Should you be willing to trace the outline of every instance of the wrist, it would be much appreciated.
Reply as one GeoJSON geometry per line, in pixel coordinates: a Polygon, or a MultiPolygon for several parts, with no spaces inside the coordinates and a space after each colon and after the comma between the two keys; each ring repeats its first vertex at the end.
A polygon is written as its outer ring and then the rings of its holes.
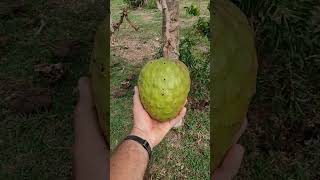
{"type": "Polygon", "coordinates": [[[130,135],[134,135],[139,137],[145,140],[149,143],[151,150],[153,149],[154,145],[151,139],[147,134],[148,133],[146,133],[142,130],[138,128],[134,127],[133,128],[129,134],[130,135]]]}
{"type": "Polygon", "coordinates": [[[148,152],[143,146],[143,145],[136,141],[132,139],[125,139],[124,144],[125,142],[128,146],[126,148],[128,151],[137,153],[138,154],[142,157],[142,156],[146,158],[144,159],[150,159],[150,156],[148,152]]]}

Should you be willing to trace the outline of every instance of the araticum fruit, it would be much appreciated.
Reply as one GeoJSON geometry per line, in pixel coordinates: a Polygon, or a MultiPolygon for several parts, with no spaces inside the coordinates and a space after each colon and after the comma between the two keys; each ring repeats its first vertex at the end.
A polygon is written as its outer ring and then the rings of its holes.
{"type": "Polygon", "coordinates": [[[228,0],[215,0],[213,9],[214,13],[213,20],[213,31],[211,31],[213,55],[212,58],[212,74],[213,74],[211,90],[213,97],[213,107],[211,112],[213,116],[213,120],[210,125],[211,137],[211,156],[214,169],[218,167],[222,161],[226,153],[233,143],[234,136],[238,131],[246,115],[251,98],[254,94],[256,89],[257,61],[257,57],[254,42],[254,34],[245,15],[233,3],[228,0]]]}
{"type": "Polygon", "coordinates": [[[144,65],[139,75],[138,86],[140,95],[140,99],[143,106],[150,116],[152,118],[159,121],[165,121],[170,120],[176,117],[179,113],[184,105],[189,92],[191,83],[189,71],[185,64],[184,65],[181,61],[161,58],[161,59],[149,61],[148,63],[144,65]]]}

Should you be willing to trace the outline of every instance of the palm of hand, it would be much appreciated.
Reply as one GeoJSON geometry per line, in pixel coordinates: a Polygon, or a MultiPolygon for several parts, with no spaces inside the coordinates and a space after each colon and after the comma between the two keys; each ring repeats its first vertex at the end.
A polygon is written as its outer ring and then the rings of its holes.
{"type": "Polygon", "coordinates": [[[172,127],[181,120],[184,116],[186,112],[186,108],[183,108],[177,117],[172,120],[164,122],[160,122],[152,119],[149,115],[145,110],[142,105],[139,97],[139,92],[137,87],[135,87],[135,92],[133,100],[133,113],[134,117],[133,128],[133,132],[130,134],[136,134],[147,140],[150,144],[151,148],[152,148],[159,143],[172,127]]]}

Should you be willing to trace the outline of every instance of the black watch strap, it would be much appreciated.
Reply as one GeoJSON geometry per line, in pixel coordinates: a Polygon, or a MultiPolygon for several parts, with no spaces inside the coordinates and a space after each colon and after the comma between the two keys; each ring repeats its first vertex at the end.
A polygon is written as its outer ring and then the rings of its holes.
{"type": "Polygon", "coordinates": [[[126,137],[125,140],[133,140],[137,142],[143,146],[147,151],[149,156],[149,159],[151,159],[151,148],[148,142],[145,140],[137,136],[133,135],[130,135],[126,137]]]}

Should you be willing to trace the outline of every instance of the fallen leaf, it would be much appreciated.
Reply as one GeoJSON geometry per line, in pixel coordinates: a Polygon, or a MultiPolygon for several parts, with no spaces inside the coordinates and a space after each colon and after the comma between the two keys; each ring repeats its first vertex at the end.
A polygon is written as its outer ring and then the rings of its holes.
{"type": "Polygon", "coordinates": [[[204,108],[208,106],[209,105],[209,101],[207,100],[200,100],[199,105],[199,107],[204,108]]]}
{"type": "Polygon", "coordinates": [[[127,89],[128,89],[132,86],[131,85],[130,81],[126,80],[124,81],[122,81],[121,84],[122,88],[127,89]]]}
{"type": "Polygon", "coordinates": [[[131,74],[127,76],[129,77],[126,78],[127,81],[131,81],[135,79],[136,77],[136,75],[135,74],[131,74]]]}
{"type": "Polygon", "coordinates": [[[18,113],[31,113],[36,111],[39,110],[49,109],[50,108],[52,103],[52,99],[50,90],[46,89],[38,88],[31,88],[29,89],[25,89],[22,91],[18,91],[13,94],[11,99],[10,102],[10,109],[18,113]]]}
{"type": "Polygon", "coordinates": [[[190,103],[191,107],[191,109],[199,110],[203,110],[205,108],[209,105],[209,101],[207,100],[199,100],[191,99],[187,101],[190,103]]]}
{"type": "Polygon", "coordinates": [[[57,42],[54,48],[54,54],[56,57],[63,58],[68,57],[72,57],[77,56],[80,50],[80,43],[76,41],[72,40],[62,40],[57,42]]]}
{"type": "Polygon", "coordinates": [[[2,47],[6,46],[9,41],[9,37],[7,36],[0,36],[0,47],[2,47]]]}
{"type": "Polygon", "coordinates": [[[42,76],[50,82],[48,83],[54,83],[61,79],[62,79],[66,72],[66,70],[63,64],[61,63],[53,64],[49,64],[45,63],[43,64],[39,64],[34,66],[34,71],[38,73],[42,76]]]}
{"type": "Polygon", "coordinates": [[[118,62],[114,62],[116,63],[113,63],[109,66],[114,67],[115,67],[121,64],[118,62]]]}
{"type": "Polygon", "coordinates": [[[112,85],[111,88],[111,93],[115,92],[117,90],[116,86],[112,85]]]}
{"type": "Polygon", "coordinates": [[[0,2],[0,16],[5,16],[15,12],[16,11],[22,9],[24,6],[24,1],[22,0],[7,0],[0,2]]]}
{"type": "Polygon", "coordinates": [[[111,92],[114,97],[119,98],[125,96],[129,91],[129,89],[117,88],[117,87],[113,85],[112,87],[111,85],[111,92]]]}
{"type": "Polygon", "coordinates": [[[125,96],[127,94],[128,90],[124,89],[117,89],[114,93],[114,97],[119,98],[125,96]]]}

